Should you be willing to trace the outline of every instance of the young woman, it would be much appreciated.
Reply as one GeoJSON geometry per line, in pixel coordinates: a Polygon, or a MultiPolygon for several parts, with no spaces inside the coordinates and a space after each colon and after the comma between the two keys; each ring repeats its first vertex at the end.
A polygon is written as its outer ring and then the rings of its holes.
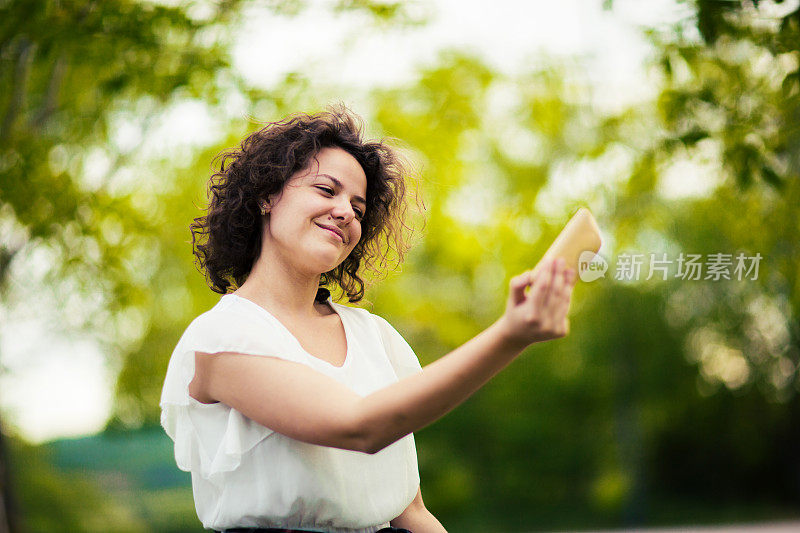
{"type": "Polygon", "coordinates": [[[364,296],[361,268],[385,258],[384,241],[402,258],[405,194],[402,169],[392,149],[381,142],[364,141],[354,116],[343,109],[312,115],[301,114],[268,125],[245,139],[240,149],[225,154],[219,171],[211,178],[209,210],[192,224],[195,253],[212,289],[224,295],[216,305],[189,324],[170,360],[161,400],[163,427],[174,441],[177,466],[191,472],[197,513],[205,527],[223,531],[313,531],[335,533],[367,533],[410,530],[414,533],[440,533],[446,530],[422,503],[413,432],[428,425],[464,401],[532,343],[566,336],[568,329],[567,313],[576,274],[559,260],[536,272],[527,271],[511,279],[505,312],[495,323],[465,344],[422,369],[411,347],[386,320],[361,308],[334,303],[326,286],[340,289],[352,304],[364,296]]]}

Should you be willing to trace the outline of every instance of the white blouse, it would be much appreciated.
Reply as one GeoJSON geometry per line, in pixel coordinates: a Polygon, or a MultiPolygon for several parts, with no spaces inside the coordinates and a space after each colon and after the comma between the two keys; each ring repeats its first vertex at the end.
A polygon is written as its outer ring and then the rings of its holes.
{"type": "Polygon", "coordinates": [[[321,530],[333,533],[373,533],[403,512],[418,492],[419,477],[413,433],[406,436],[373,455],[297,441],[253,421],[223,403],[202,404],[190,396],[187,388],[194,375],[195,352],[215,353],[228,352],[274,357],[303,364],[340,382],[362,397],[421,370],[418,359],[406,341],[385,319],[360,308],[346,306],[327,300],[342,319],[348,348],[344,364],[339,368],[307,353],[293,335],[273,315],[253,301],[228,293],[211,309],[197,317],[187,328],[171,356],[161,397],[161,424],[174,442],[177,467],[191,473],[196,512],[204,527],[219,530],[236,527],[267,527],[321,530]]]}

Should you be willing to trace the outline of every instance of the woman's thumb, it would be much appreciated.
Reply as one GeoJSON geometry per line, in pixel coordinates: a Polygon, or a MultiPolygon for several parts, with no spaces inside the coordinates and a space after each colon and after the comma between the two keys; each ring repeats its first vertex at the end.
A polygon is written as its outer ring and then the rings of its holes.
{"type": "Polygon", "coordinates": [[[514,304],[519,304],[525,300],[525,289],[527,286],[532,284],[532,272],[529,270],[512,278],[510,282],[510,295],[514,304]]]}

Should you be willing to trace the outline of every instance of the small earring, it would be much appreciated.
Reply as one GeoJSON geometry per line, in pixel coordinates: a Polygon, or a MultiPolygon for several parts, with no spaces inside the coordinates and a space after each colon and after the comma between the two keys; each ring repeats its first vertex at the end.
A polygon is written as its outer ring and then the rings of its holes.
{"type": "Polygon", "coordinates": [[[267,210],[265,205],[262,204],[260,207],[261,216],[266,215],[267,210]]]}

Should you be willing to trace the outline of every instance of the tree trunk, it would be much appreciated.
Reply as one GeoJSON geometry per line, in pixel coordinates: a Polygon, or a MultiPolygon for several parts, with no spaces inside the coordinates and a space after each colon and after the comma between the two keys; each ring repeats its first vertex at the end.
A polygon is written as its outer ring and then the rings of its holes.
{"type": "Polygon", "coordinates": [[[17,515],[14,508],[13,493],[11,486],[11,478],[9,470],[9,460],[5,438],[2,429],[0,425],[0,533],[12,533],[18,531],[16,520],[17,515]]]}

